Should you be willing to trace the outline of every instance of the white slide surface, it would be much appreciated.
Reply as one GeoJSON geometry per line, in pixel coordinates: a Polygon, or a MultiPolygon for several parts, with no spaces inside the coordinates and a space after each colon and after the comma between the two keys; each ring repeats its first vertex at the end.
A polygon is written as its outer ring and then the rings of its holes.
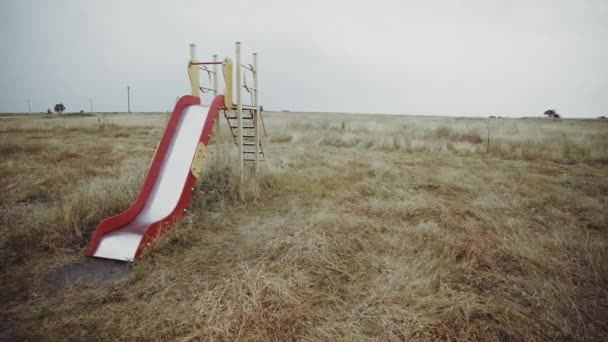
{"type": "Polygon", "coordinates": [[[207,118],[209,108],[197,104],[186,108],[182,114],[171,141],[166,155],[158,174],[151,192],[143,208],[133,221],[121,228],[102,237],[96,251],[93,256],[103,258],[125,261],[133,261],[136,252],[146,228],[170,215],[175,208],[181,196],[199,140],[204,124],[207,118]]]}

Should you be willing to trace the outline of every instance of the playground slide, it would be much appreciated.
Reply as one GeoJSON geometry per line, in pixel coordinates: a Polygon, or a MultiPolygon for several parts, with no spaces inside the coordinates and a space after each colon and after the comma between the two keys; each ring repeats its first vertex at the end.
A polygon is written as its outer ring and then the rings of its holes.
{"type": "Polygon", "coordinates": [[[86,251],[86,255],[96,257],[126,261],[132,261],[138,258],[144,248],[153,240],[166,232],[175,221],[180,219],[189,203],[196,180],[199,176],[204,154],[219,110],[224,106],[224,97],[221,95],[216,97],[209,108],[201,106],[199,97],[185,96],[179,99],[170,118],[164,133],[154,155],[141,191],[133,205],[123,213],[103,220],[97,228],[86,251]]]}

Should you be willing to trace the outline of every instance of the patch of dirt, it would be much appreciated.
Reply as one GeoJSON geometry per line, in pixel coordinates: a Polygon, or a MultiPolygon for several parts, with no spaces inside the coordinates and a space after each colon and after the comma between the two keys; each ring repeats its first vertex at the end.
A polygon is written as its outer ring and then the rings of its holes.
{"type": "Polygon", "coordinates": [[[47,193],[43,192],[36,192],[27,195],[21,198],[16,200],[16,204],[26,205],[36,203],[44,203],[49,201],[50,197],[47,193]]]}
{"type": "Polygon", "coordinates": [[[46,282],[50,290],[59,290],[69,286],[81,286],[94,287],[116,282],[122,281],[127,279],[129,275],[129,263],[111,260],[99,259],[92,259],[82,263],[65,265],[59,268],[50,271],[45,277],[46,282]]]}
{"type": "Polygon", "coordinates": [[[63,151],[56,156],[55,159],[56,162],[60,162],[72,159],[77,159],[81,158],[81,155],[76,153],[65,151],[63,151]]]}

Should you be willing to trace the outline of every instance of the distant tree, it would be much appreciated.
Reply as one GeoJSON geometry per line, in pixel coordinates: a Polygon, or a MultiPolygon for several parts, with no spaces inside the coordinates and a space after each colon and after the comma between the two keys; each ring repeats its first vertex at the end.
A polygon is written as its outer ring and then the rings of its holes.
{"type": "Polygon", "coordinates": [[[597,118],[599,119],[606,119],[606,116],[601,116],[599,117],[597,118]]]}
{"type": "Polygon", "coordinates": [[[84,112],[84,110],[80,110],[80,113],[83,114],[84,112]]]}
{"type": "Polygon", "coordinates": [[[555,110],[551,109],[544,111],[544,115],[550,118],[560,118],[560,116],[555,110]]]}
{"type": "Polygon", "coordinates": [[[47,114],[52,114],[52,112],[50,108],[47,109],[47,114]]]}
{"type": "Polygon", "coordinates": [[[263,106],[260,106],[260,112],[263,112],[264,111],[263,106]]]}
{"type": "Polygon", "coordinates": [[[61,103],[54,105],[54,111],[58,113],[62,113],[66,109],[64,105],[61,103]]]}

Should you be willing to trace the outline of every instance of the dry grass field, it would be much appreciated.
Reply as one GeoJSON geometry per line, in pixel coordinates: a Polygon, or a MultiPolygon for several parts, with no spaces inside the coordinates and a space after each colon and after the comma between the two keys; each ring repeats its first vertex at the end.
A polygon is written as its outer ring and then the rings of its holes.
{"type": "Polygon", "coordinates": [[[0,340],[161,340],[326,341],[393,340],[603,340],[608,334],[608,120],[482,119],[369,115],[269,113],[265,117],[268,134],[265,145],[269,163],[264,173],[239,186],[234,175],[235,148],[229,144],[214,146],[187,216],[134,265],[108,264],[125,274],[93,281],[86,275],[102,267],[83,258],[83,250],[99,220],[128,208],[136,196],[167,119],[167,114],[0,117],[0,340]],[[67,270],[80,267],[80,278],[72,278],[67,270]]]}

